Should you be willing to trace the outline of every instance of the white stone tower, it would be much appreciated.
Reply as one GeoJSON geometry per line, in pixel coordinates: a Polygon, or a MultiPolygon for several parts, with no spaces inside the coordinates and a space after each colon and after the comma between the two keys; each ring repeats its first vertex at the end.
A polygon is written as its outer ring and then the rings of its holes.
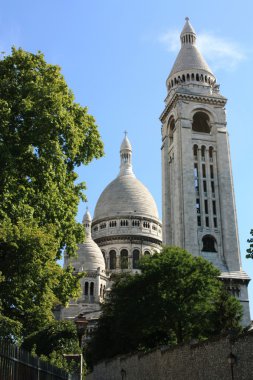
{"type": "Polygon", "coordinates": [[[186,22],[180,37],[181,41],[181,48],[166,83],[168,93],[165,102],[165,108],[160,118],[162,125],[162,190],[163,212],[163,240],[165,244],[179,246],[198,256],[202,256],[208,259],[221,270],[221,276],[232,293],[239,298],[244,308],[244,325],[250,322],[247,288],[249,278],[246,273],[242,271],[241,266],[231,166],[225,108],[226,100],[221,94],[214,75],[195,45],[197,35],[186,17],[186,22]]]}

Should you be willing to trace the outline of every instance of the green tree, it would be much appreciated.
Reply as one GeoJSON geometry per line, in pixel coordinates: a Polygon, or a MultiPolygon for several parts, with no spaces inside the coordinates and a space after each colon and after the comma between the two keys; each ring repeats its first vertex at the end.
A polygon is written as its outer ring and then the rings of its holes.
{"type": "Polygon", "coordinates": [[[67,321],[53,321],[46,326],[40,330],[26,337],[22,345],[23,348],[31,352],[39,357],[44,360],[49,361],[53,365],[66,370],[71,370],[75,364],[67,362],[64,358],[64,354],[77,354],[82,352],[79,346],[77,334],[76,327],[73,322],[67,321]]]}
{"type": "Polygon", "coordinates": [[[46,63],[42,54],[32,54],[19,49],[13,49],[12,54],[3,58],[0,62],[0,159],[1,163],[0,176],[0,268],[3,278],[0,290],[1,307],[0,312],[3,316],[20,322],[23,327],[22,334],[26,335],[41,328],[53,318],[51,310],[56,302],[66,304],[70,297],[77,296],[79,287],[78,276],[73,276],[71,268],[63,269],[57,263],[64,249],[69,255],[75,255],[77,244],[85,238],[82,226],[74,220],[80,199],[85,200],[85,183],[78,183],[75,168],[82,164],[87,164],[94,158],[99,158],[103,153],[103,146],[93,117],[87,113],[87,109],[74,102],[74,97],[57,66],[46,63]]]}
{"type": "Polygon", "coordinates": [[[252,237],[252,238],[248,239],[247,241],[249,244],[249,248],[247,249],[247,253],[246,258],[253,258],[253,229],[250,232],[250,233],[252,237]]]}
{"type": "Polygon", "coordinates": [[[222,282],[216,278],[220,272],[202,257],[195,257],[178,247],[165,247],[162,251],[149,258],[143,258],[140,262],[141,274],[120,276],[113,285],[109,299],[104,303],[102,316],[99,321],[98,326],[90,343],[87,356],[89,363],[94,363],[99,360],[139,349],[145,350],[160,345],[169,344],[171,345],[188,342],[194,339],[203,340],[226,331],[231,328],[240,328],[240,321],[242,314],[241,306],[238,301],[224,290],[222,282]]]}

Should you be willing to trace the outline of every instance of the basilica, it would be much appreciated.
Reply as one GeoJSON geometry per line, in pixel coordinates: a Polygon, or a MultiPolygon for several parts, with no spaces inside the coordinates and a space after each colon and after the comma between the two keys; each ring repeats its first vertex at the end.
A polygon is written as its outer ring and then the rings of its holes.
{"type": "Polygon", "coordinates": [[[196,46],[196,34],[187,17],[180,36],[181,48],[166,81],[167,94],[164,109],[160,117],[162,127],[162,224],[159,218],[156,203],[148,190],[135,176],[132,165],[132,147],[127,135],[123,139],[120,149],[120,171],[117,177],[104,189],[96,204],[93,220],[87,209],[82,222],[86,232],[86,239],[79,247],[77,257],[69,259],[65,256],[64,265],[72,264],[76,273],[84,271],[85,275],[81,281],[82,293],[79,299],[70,303],[69,307],[61,310],[61,318],[71,320],[81,313],[85,315],[91,330],[100,314],[100,306],[111,287],[113,274],[125,272],[138,273],[138,262],[141,256],[150,255],[161,250],[162,244],[178,246],[197,256],[202,256],[214,264],[220,271],[220,277],[229,291],[241,302],[244,311],[243,323],[246,327],[250,322],[248,292],[247,287],[250,279],[241,267],[241,263],[229,146],[225,109],[226,99],[221,93],[213,73],[196,46]]]}

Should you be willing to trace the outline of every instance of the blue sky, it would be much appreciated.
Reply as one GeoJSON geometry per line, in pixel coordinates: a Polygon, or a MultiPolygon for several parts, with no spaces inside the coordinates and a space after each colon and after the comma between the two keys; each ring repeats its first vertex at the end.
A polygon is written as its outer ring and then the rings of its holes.
{"type": "MultiPolygon", "coordinates": [[[[227,0],[206,2],[200,1],[189,1],[171,2],[167,0],[46,0],[42,1],[32,0],[10,0],[1,2],[0,29],[0,51],[10,52],[11,45],[33,52],[42,51],[48,62],[60,65],[69,87],[73,90],[77,102],[88,106],[89,112],[95,116],[105,147],[105,157],[78,171],[81,180],[86,180],[90,211],[92,215],[97,200],[104,187],[117,175],[119,167],[119,148],[125,129],[133,146],[133,160],[135,174],[149,189],[156,200],[161,218],[161,163],[160,152],[161,140],[159,116],[163,109],[166,93],[165,82],[176,57],[179,46],[179,34],[184,24],[184,18],[188,16],[197,33],[200,49],[216,76],[222,94],[228,98],[227,108],[227,118],[230,141],[241,250],[244,268],[253,279],[253,261],[244,259],[250,230],[253,226],[252,190],[253,186],[252,163],[252,152],[253,124],[252,120],[253,60],[253,35],[252,22],[253,4],[251,0],[232,2],[227,0]]],[[[250,287],[251,309],[253,314],[253,281],[250,287]]],[[[85,205],[81,204],[78,216],[80,221],[85,210],[85,205]]]]}

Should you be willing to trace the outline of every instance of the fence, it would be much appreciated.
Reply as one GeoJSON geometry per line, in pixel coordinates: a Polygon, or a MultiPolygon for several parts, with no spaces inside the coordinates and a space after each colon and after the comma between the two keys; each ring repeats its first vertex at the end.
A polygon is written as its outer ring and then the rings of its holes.
{"type": "Polygon", "coordinates": [[[4,341],[0,341],[0,379],[3,380],[66,380],[69,378],[66,372],[43,361],[33,356],[25,350],[21,349],[14,345],[4,341]]]}

